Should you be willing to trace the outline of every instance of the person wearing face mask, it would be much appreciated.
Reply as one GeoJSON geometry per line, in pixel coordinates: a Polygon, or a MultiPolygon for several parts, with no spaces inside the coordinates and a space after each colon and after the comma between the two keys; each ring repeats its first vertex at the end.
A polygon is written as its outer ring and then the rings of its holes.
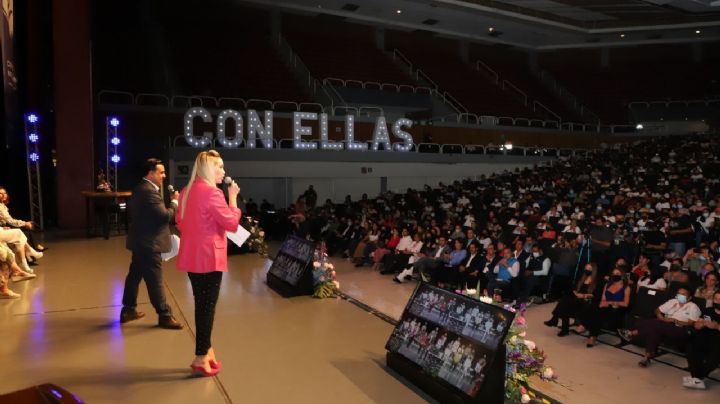
{"type": "Polygon", "coordinates": [[[656,224],[651,221],[646,221],[643,228],[640,231],[640,244],[642,253],[646,255],[650,260],[650,264],[659,264],[662,260],[663,253],[667,247],[667,238],[663,232],[659,231],[656,224]]]}
{"type": "Polygon", "coordinates": [[[577,283],[572,293],[563,296],[558,302],[552,313],[552,318],[543,323],[550,327],[556,327],[560,320],[561,331],[557,334],[560,338],[569,334],[569,322],[570,318],[577,318],[581,312],[587,309],[592,302],[597,283],[597,265],[594,263],[589,263],[585,265],[584,270],[577,283]]]}
{"type": "Polygon", "coordinates": [[[585,347],[590,348],[594,346],[601,329],[604,324],[609,324],[610,329],[614,329],[619,328],[630,302],[631,289],[627,283],[624,271],[618,268],[614,268],[611,273],[610,278],[603,291],[599,305],[591,305],[579,315],[580,326],[576,331],[581,334],[586,328],[590,333],[585,347]]]}
{"type": "Polygon", "coordinates": [[[618,330],[620,337],[629,342],[636,338],[645,342],[645,357],[637,364],[644,368],[649,366],[658,348],[661,343],[670,343],[674,345],[684,345],[689,338],[689,327],[700,318],[701,311],[696,304],[691,301],[690,292],[686,287],[680,287],[675,297],[664,303],[655,310],[656,318],[639,320],[633,330],[623,329],[618,330]]]}
{"type": "Polygon", "coordinates": [[[520,264],[514,256],[510,248],[504,248],[502,251],[502,258],[494,268],[492,272],[496,275],[490,278],[488,284],[488,292],[495,293],[496,289],[504,291],[509,290],[511,281],[518,276],[520,269],[520,264]]]}
{"type": "Polygon", "coordinates": [[[671,250],[675,251],[678,256],[684,256],[689,245],[693,245],[695,232],[693,229],[691,219],[687,214],[678,212],[676,216],[669,222],[669,226],[667,231],[669,244],[668,246],[671,250]]]}
{"type": "Polygon", "coordinates": [[[720,365],[720,291],[716,291],[713,295],[712,301],[712,305],[702,310],[702,317],[692,324],[695,331],[691,336],[688,342],[686,355],[690,376],[683,377],[683,386],[688,388],[701,389],[707,388],[703,380],[711,372],[720,365]]]}
{"type": "Polygon", "coordinates": [[[529,301],[530,295],[540,281],[541,277],[546,277],[549,273],[551,266],[551,262],[547,255],[546,257],[538,244],[533,245],[531,255],[527,258],[525,267],[520,278],[518,298],[520,302],[525,302],[529,301]]]}

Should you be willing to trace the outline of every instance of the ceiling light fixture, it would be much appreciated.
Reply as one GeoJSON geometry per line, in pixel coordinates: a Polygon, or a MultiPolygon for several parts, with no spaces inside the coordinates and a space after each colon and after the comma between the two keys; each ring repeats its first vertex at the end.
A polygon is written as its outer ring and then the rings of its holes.
{"type": "Polygon", "coordinates": [[[396,11],[397,14],[401,14],[402,12],[402,10],[398,9],[396,11]]]}

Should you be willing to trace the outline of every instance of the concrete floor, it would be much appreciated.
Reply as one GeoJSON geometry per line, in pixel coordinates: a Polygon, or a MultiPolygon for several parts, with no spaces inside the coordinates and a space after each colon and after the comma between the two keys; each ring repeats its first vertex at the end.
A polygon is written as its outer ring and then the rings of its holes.
{"type": "MultiPolygon", "coordinates": [[[[51,248],[36,269],[37,279],[10,285],[23,298],[12,301],[0,301],[0,356],[5,364],[0,371],[0,394],[47,382],[58,384],[90,403],[280,403],[402,403],[429,402],[428,397],[384,366],[385,345],[393,326],[341,299],[282,298],[263,283],[270,262],[254,255],[230,256],[230,272],[224,277],[212,341],[224,368],[217,378],[189,378],[194,349],[192,293],[186,275],[175,271],[174,262],[164,263],[167,297],[177,318],[188,326],[182,332],[156,328],[156,316],[142,285],[138,308],[148,316],[120,327],[118,322],[124,279],[131,254],[124,249],[124,236],[109,239],[73,240],[50,243],[51,248]]],[[[632,403],[636,402],[673,403],[716,402],[720,385],[711,382],[709,391],[688,391],[680,385],[684,372],[659,363],[646,370],[637,367],[638,356],[602,344],[587,350],[581,337],[556,338],[553,330],[542,325],[553,305],[532,306],[526,315],[530,325],[529,337],[545,350],[560,377],[559,383],[538,385],[540,390],[566,403],[632,403]]],[[[394,318],[399,318],[415,284],[396,285],[390,277],[371,272],[368,266],[357,270],[345,260],[334,258],[343,292],[394,318]]]]}

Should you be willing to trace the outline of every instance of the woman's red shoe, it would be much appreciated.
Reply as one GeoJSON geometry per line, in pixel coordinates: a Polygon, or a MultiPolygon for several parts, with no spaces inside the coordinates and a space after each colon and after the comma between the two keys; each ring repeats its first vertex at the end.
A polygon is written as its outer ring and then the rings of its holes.
{"type": "Polygon", "coordinates": [[[222,363],[219,361],[214,360],[210,359],[209,362],[211,368],[214,369],[220,370],[222,366],[222,363]]]}
{"type": "Polygon", "coordinates": [[[214,369],[214,368],[209,371],[205,370],[203,366],[191,364],[190,366],[193,372],[192,371],[193,376],[198,376],[209,377],[217,375],[219,373],[219,369],[214,369]]]}

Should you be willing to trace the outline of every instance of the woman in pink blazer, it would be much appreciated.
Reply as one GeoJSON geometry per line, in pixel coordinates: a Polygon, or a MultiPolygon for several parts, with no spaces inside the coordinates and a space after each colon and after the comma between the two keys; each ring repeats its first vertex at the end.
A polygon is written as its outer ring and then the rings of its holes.
{"type": "Polygon", "coordinates": [[[228,188],[229,202],[226,203],[223,192],[215,185],[223,181],[225,174],[223,161],[217,151],[211,150],[200,152],[196,159],[188,186],[182,190],[176,216],[177,227],[183,233],[176,263],[179,271],[187,272],[191,283],[195,302],[196,356],[191,365],[194,375],[213,376],[219,372],[220,364],[216,359],[211,343],[211,336],[216,305],[223,273],[227,271],[227,245],[226,232],[236,232],[242,212],[237,207],[237,199],[240,189],[234,181],[228,188]]]}

